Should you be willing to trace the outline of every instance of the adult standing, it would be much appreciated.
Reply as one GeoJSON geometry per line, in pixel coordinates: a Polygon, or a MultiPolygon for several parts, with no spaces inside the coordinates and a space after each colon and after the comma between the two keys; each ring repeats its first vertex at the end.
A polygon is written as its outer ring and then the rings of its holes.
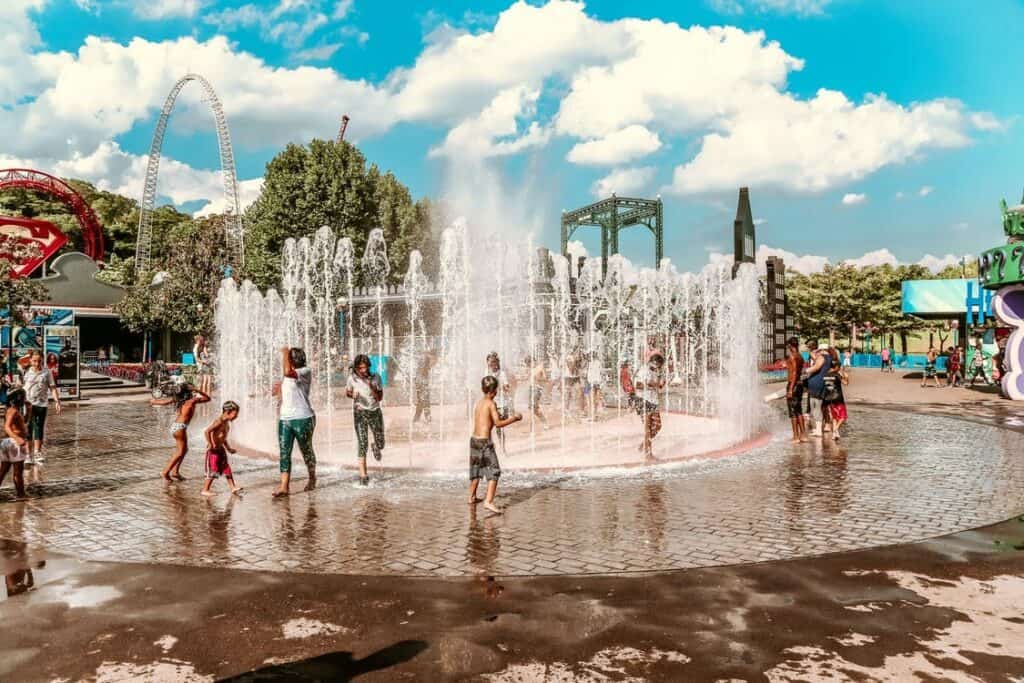
{"type": "Polygon", "coordinates": [[[990,382],[986,374],[985,367],[985,361],[983,347],[980,338],[976,343],[973,355],[971,359],[971,371],[970,386],[974,386],[976,379],[980,376],[987,386],[990,382]]]}
{"type": "Polygon", "coordinates": [[[383,388],[380,376],[370,371],[370,358],[364,354],[358,354],[353,361],[353,371],[349,377],[345,392],[347,397],[353,399],[353,418],[358,447],[357,454],[361,484],[365,486],[369,481],[366,463],[366,456],[369,443],[368,431],[372,431],[374,439],[373,452],[375,460],[380,461],[385,442],[383,415],[380,403],[383,398],[383,388]]]}
{"type": "Polygon", "coordinates": [[[48,408],[48,398],[52,396],[56,413],[60,415],[61,405],[56,383],[52,371],[43,365],[42,351],[33,351],[29,360],[29,367],[23,372],[23,384],[26,394],[28,414],[28,427],[30,450],[26,464],[41,464],[43,460],[42,447],[48,408]]]}
{"type": "Polygon", "coordinates": [[[204,336],[200,334],[195,337],[195,343],[193,349],[194,362],[196,363],[198,372],[199,387],[200,391],[209,394],[212,388],[212,379],[213,371],[211,361],[211,356],[207,342],[204,336]]]}
{"type": "Polygon", "coordinates": [[[825,377],[833,364],[830,354],[820,351],[817,340],[811,339],[807,343],[810,354],[810,360],[811,364],[808,370],[808,391],[810,398],[810,412],[815,424],[810,435],[817,437],[823,436],[823,425],[828,419],[823,409],[823,401],[825,386],[825,377]]]}
{"type": "Polygon", "coordinates": [[[289,495],[292,451],[297,440],[308,473],[308,482],[304,490],[312,490],[316,484],[316,461],[313,445],[316,418],[309,399],[312,381],[312,371],[307,365],[304,349],[285,347],[281,348],[283,377],[275,392],[280,398],[280,407],[278,429],[280,477],[280,486],[272,495],[277,498],[289,495]]]}

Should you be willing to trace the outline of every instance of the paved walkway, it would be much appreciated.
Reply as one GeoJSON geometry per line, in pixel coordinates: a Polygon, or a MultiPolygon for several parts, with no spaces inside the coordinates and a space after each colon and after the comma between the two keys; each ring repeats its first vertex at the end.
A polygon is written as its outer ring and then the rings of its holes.
{"type": "MultiPolygon", "coordinates": [[[[81,406],[53,420],[46,465],[28,503],[12,502],[9,486],[0,491],[0,536],[80,557],[280,571],[441,576],[580,574],[635,572],[724,565],[808,556],[919,540],[1000,521],[1024,511],[1024,436],[1017,431],[911,412],[854,407],[851,430],[841,443],[793,446],[780,434],[766,447],[735,456],[653,468],[563,474],[519,474],[502,480],[501,499],[508,511],[500,517],[467,507],[462,477],[386,472],[368,490],[355,486],[351,472],[323,472],[318,490],[279,501],[269,499],[277,475],[275,463],[235,457],[232,467],[247,492],[241,499],[222,494],[210,501],[199,495],[203,470],[199,452],[186,459],[187,483],[166,484],[157,476],[170,452],[166,427],[172,415],[137,402],[113,406],[81,406]]],[[[210,418],[199,414],[196,426],[210,418]]],[[[850,397],[858,395],[856,379],[850,397]]]]}

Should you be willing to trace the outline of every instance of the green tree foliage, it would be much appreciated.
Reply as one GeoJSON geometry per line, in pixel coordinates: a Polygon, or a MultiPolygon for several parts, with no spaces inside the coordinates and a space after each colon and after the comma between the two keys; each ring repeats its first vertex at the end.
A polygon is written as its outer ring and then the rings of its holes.
{"type": "Polygon", "coordinates": [[[124,323],[133,331],[144,332],[166,327],[174,331],[184,333],[212,333],[214,326],[214,303],[228,260],[224,216],[215,216],[191,222],[188,226],[177,226],[170,236],[167,255],[159,261],[154,260],[153,270],[141,274],[116,308],[124,323]],[[162,274],[157,285],[152,284],[157,273],[162,274]]]}
{"type": "Polygon", "coordinates": [[[409,190],[389,172],[382,175],[375,165],[367,166],[365,158],[357,148],[346,142],[314,140],[307,146],[290,145],[267,164],[262,194],[245,213],[246,237],[245,275],[262,288],[277,286],[280,276],[280,260],[285,239],[309,236],[326,224],[338,235],[351,238],[357,256],[363,252],[370,230],[381,227],[388,242],[392,281],[399,282],[406,271],[410,251],[418,247],[425,255],[435,251],[429,202],[414,203],[409,190]]]}
{"type": "Polygon", "coordinates": [[[38,280],[13,276],[12,267],[32,257],[38,258],[39,248],[34,244],[25,244],[9,236],[0,235],[0,311],[4,311],[4,316],[20,323],[25,321],[26,313],[32,303],[45,301],[47,292],[38,280]]]}

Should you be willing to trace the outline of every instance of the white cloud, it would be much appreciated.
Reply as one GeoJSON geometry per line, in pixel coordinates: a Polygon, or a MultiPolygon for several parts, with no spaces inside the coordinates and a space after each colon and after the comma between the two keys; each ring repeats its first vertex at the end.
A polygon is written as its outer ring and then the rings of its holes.
{"type": "Polygon", "coordinates": [[[780,14],[794,14],[800,16],[809,16],[823,14],[826,7],[830,4],[832,0],[708,0],[709,6],[714,10],[723,14],[738,15],[744,14],[747,10],[762,12],[772,12],[780,14]]]}
{"type": "Polygon", "coordinates": [[[132,3],[133,12],[136,17],[147,20],[155,20],[179,17],[184,18],[194,17],[205,4],[202,0],[143,0],[132,3]]]}
{"type": "Polygon", "coordinates": [[[803,255],[798,255],[792,252],[762,244],[758,247],[755,257],[759,270],[763,268],[769,256],[782,257],[786,269],[792,269],[803,274],[808,274],[821,271],[829,262],[828,257],[807,254],[803,255]]]}
{"type": "Polygon", "coordinates": [[[343,20],[348,16],[352,9],[354,4],[354,0],[338,0],[335,5],[332,15],[332,19],[337,20],[343,20]]]}
{"type": "Polygon", "coordinates": [[[859,268],[871,266],[890,265],[894,267],[899,265],[898,259],[886,248],[871,251],[858,258],[844,260],[843,263],[849,265],[859,268]]]}
{"type": "Polygon", "coordinates": [[[918,194],[921,197],[925,197],[932,193],[934,188],[931,186],[924,185],[919,189],[918,194]]]}
{"type": "MultiPolygon", "coordinates": [[[[733,188],[742,184],[773,186],[801,192],[817,192],[858,180],[888,165],[904,163],[921,155],[925,150],[961,147],[969,144],[970,116],[961,103],[954,100],[935,100],[903,107],[881,96],[871,96],[858,106],[836,91],[820,90],[812,100],[801,100],[782,92],[763,94],[749,101],[721,124],[722,131],[707,134],[696,157],[676,168],[672,190],[685,194],[733,188]]],[[[747,98],[737,94],[736,103],[743,103],[747,98]]]]}
{"type": "Polygon", "coordinates": [[[847,193],[842,197],[841,204],[845,206],[850,206],[864,203],[867,199],[867,195],[863,193],[847,193]]]}
{"type": "Polygon", "coordinates": [[[540,91],[520,86],[510,88],[499,93],[494,99],[478,116],[467,119],[450,130],[443,143],[429,151],[430,157],[449,157],[470,161],[511,154],[546,143],[550,133],[534,121],[520,134],[519,118],[533,114],[540,91]]]}
{"type": "Polygon", "coordinates": [[[572,148],[566,157],[568,161],[578,164],[611,165],[627,163],[657,151],[662,144],[657,135],[641,125],[632,125],[600,138],[579,143],[572,148]]]}
{"type": "Polygon", "coordinates": [[[325,61],[330,59],[342,46],[339,42],[332,44],[326,44],[302,50],[294,54],[295,61],[302,62],[325,61]]]}
{"type": "Polygon", "coordinates": [[[968,263],[974,258],[970,255],[958,256],[951,254],[939,257],[927,253],[917,264],[923,266],[936,273],[950,266],[961,265],[961,259],[966,259],[968,263]]]}
{"type": "Polygon", "coordinates": [[[657,170],[653,167],[618,168],[594,183],[591,188],[592,195],[599,198],[610,196],[613,193],[622,196],[638,193],[651,184],[657,170]]]}

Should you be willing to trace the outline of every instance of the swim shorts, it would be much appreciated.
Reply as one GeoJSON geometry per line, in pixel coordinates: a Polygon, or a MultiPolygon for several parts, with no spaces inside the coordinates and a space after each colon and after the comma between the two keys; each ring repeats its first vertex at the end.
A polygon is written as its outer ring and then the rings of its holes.
{"type": "Polygon", "coordinates": [[[494,446],[490,439],[471,437],[470,442],[470,463],[469,480],[477,480],[482,478],[488,481],[497,480],[501,474],[500,466],[494,446]]]}

